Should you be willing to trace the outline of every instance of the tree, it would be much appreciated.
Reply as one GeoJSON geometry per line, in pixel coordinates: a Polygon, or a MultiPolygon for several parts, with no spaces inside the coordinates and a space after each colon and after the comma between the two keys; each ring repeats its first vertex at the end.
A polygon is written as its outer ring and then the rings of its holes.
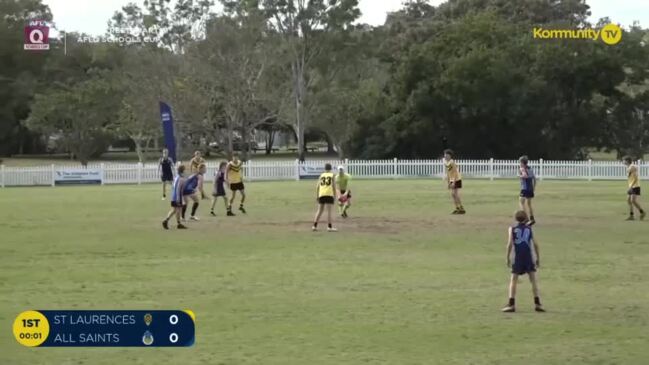
{"type": "Polygon", "coordinates": [[[29,127],[50,135],[59,134],[67,147],[80,161],[85,167],[90,158],[98,152],[104,152],[98,142],[109,133],[108,126],[115,116],[116,104],[115,91],[107,81],[100,75],[96,75],[88,80],[80,82],[68,88],[51,89],[42,94],[37,94],[27,123],[29,127]]]}
{"type": "Polygon", "coordinates": [[[309,117],[307,109],[312,86],[311,74],[313,70],[313,61],[326,54],[325,50],[328,45],[324,42],[323,33],[330,32],[344,31],[359,17],[358,0],[261,0],[262,8],[267,11],[274,31],[281,35],[284,46],[288,53],[288,62],[290,66],[290,76],[293,101],[294,106],[293,127],[296,132],[297,138],[299,159],[303,161],[305,157],[304,142],[304,134],[309,122],[309,117]]]}
{"type": "Polygon", "coordinates": [[[231,7],[235,4],[226,3],[226,15],[213,18],[208,24],[206,41],[200,43],[190,52],[193,64],[203,66],[198,68],[204,89],[210,92],[224,114],[224,124],[227,143],[226,152],[232,155],[235,132],[240,135],[243,148],[243,160],[247,159],[250,133],[260,124],[265,123],[268,119],[276,117],[278,108],[281,103],[281,93],[277,88],[278,84],[271,69],[276,66],[274,39],[269,36],[266,19],[263,13],[256,8],[246,8],[241,4],[237,7],[231,7]]]}
{"type": "Polygon", "coordinates": [[[31,52],[21,50],[23,41],[23,29],[29,20],[35,19],[51,21],[52,17],[49,7],[43,4],[41,0],[26,0],[22,1],[6,0],[0,0],[0,55],[0,155],[6,155],[17,153],[31,152],[29,146],[37,143],[39,136],[28,130],[22,121],[28,116],[34,93],[42,87],[43,67],[50,54],[46,52],[31,52]]]}

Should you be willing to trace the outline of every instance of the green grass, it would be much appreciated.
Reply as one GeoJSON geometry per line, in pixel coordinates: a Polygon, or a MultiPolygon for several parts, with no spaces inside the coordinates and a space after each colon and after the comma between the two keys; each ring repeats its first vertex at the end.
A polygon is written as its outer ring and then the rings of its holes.
{"type": "Polygon", "coordinates": [[[203,220],[186,231],[163,231],[159,225],[169,203],[160,201],[157,186],[122,186],[0,189],[0,348],[0,364],[283,364],[646,364],[649,353],[649,286],[646,275],[649,270],[649,225],[644,222],[625,222],[624,182],[542,182],[538,191],[536,236],[540,241],[543,263],[539,276],[542,298],[549,313],[534,314],[529,284],[524,279],[519,287],[518,314],[504,315],[499,310],[506,301],[508,274],[504,261],[506,228],[516,207],[517,181],[466,181],[464,193],[468,216],[450,216],[451,205],[444,186],[437,180],[357,181],[352,185],[355,203],[349,220],[339,222],[340,233],[309,232],[314,207],[312,182],[249,183],[249,216],[208,218],[204,205],[200,210],[203,220]],[[16,315],[26,309],[186,309],[193,309],[197,316],[196,345],[179,349],[24,348],[16,343],[10,329],[16,315]]]}

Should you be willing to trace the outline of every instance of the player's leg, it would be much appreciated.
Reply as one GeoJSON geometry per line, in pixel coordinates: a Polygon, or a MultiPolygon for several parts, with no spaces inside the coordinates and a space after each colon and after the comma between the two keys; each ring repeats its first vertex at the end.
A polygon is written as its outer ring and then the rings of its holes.
{"type": "Polygon", "coordinates": [[[314,222],[312,228],[313,231],[316,231],[317,229],[318,224],[324,209],[324,204],[320,203],[318,203],[318,207],[314,218],[314,222]]]}
{"type": "Polygon", "coordinates": [[[455,187],[457,188],[453,189],[455,197],[456,205],[458,210],[458,214],[465,214],[466,212],[462,204],[460,194],[460,189],[459,187],[455,187]]]}
{"type": "Polygon", "coordinates": [[[240,191],[241,197],[239,209],[242,213],[246,214],[246,210],[244,208],[245,199],[246,199],[245,189],[241,189],[240,191]]]}
{"type": "Polygon", "coordinates": [[[530,282],[532,286],[532,291],[534,296],[535,310],[538,312],[545,312],[541,304],[540,299],[538,284],[536,278],[536,273],[534,272],[529,272],[528,274],[530,282]]]}
{"type": "Polygon", "coordinates": [[[502,309],[503,312],[515,312],[515,302],[516,290],[518,279],[518,275],[512,273],[510,280],[509,289],[509,301],[507,306],[502,309]]]}
{"type": "Polygon", "coordinates": [[[529,220],[527,224],[530,225],[534,225],[536,222],[534,217],[534,213],[532,205],[532,198],[527,198],[525,199],[527,203],[528,213],[529,220]]]}
{"type": "Polygon", "coordinates": [[[642,220],[645,218],[646,214],[645,212],[639,203],[639,199],[637,194],[633,194],[632,197],[632,203],[638,211],[640,214],[640,219],[642,220]]]}
{"type": "Polygon", "coordinates": [[[183,196],[183,201],[184,203],[181,209],[181,215],[182,221],[185,221],[186,219],[186,213],[189,197],[190,196],[187,195],[183,196]]]}
{"type": "Polygon", "coordinates": [[[210,211],[210,215],[212,216],[216,216],[215,212],[214,211],[214,207],[215,209],[216,202],[218,198],[217,196],[213,194],[211,204],[210,211]]]}
{"type": "Polygon", "coordinates": [[[342,212],[342,216],[346,218],[348,217],[348,216],[347,212],[351,205],[351,195],[348,195],[346,200],[344,204],[343,202],[342,212]]]}
{"type": "Polygon", "coordinates": [[[230,216],[235,216],[235,215],[232,211],[232,206],[236,197],[236,190],[231,190],[231,196],[228,202],[227,211],[227,215],[230,216]]]}
{"type": "Polygon", "coordinates": [[[227,196],[223,195],[224,196],[221,196],[223,201],[225,210],[227,211],[228,205],[228,201],[227,196]]]}
{"type": "Polygon", "coordinates": [[[196,212],[199,206],[199,202],[200,200],[198,196],[198,193],[195,193],[191,195],[191,200],[193,201],[190,219],[195,221],[199,221],[199,219],[196,215],[196,212]]]}
{"type": "Polygon", "coordinates": [[[328,226],[327,230],[330,232],[334,232],[338,230],[337,229],[333,227],[333,201],[331,204],[327,204],[326,206],[328,218],[328,226]]]}
{"type": "Polygon", "coordinates": [[[627,201],[629,208],[629,215],[627,219],[628,220],[634,220],[634,212],[633,195],[631,191],[629,191],[627,199],[627,201]]]}
{"type": "Polygon", "coordinates": [[[177,206],[175,214],[176,218],[177,226],[178,229],[186,229],[187,227],[182,224],[181,220],[182,208],[178,207],[177,206]]]}
{"type": "Polygon", "coordinates": [[[165,219],[163,220],[162,225],[164,229],[168,229],[168,222],[173,215],[176,214],[177,210],[177,208],[176,207],[172,207],[172,208],[168,213],[165,219]]]}
{"type": "Polygon", "coordinates": [[[162,183],[162,195],[163,201],[166,197],[166,184],[167,182],[163,180],[162,183]]]}
{"type": "Polygon", "coordinates": [[[458,214],[459,212],[459,208],[457,200],[455,193],[455,189],[453,187],[449,186],[449,189],[452,200],[455,207],[454,212],[453,210],[452,214],[458,214]]]}

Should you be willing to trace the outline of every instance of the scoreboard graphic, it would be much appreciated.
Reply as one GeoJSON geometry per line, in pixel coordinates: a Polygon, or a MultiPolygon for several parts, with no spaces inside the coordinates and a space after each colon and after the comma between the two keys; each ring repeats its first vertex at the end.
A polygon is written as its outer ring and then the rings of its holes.
{"type": "Polygon", "coordinates": [[[61,310],[30,310],[20,313],[16,318],[13,325],[14,336],[18,343],[28,347],[184,347],[193,346],[195,339],[195,314],[189,310],[116,311],[102,310],[77,310],[73,311],[61,310]]]}

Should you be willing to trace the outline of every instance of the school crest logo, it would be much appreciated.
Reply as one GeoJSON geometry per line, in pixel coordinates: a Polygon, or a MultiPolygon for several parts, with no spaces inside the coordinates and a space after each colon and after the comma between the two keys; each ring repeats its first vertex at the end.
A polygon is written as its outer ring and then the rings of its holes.
{"type": "Polygon", "coordinates": [[[142,339],[144,345],[148,346],[152,344],[153,344],[154,340],[152,333],[148,331],[146,331],[143,336],[142,339]]]}

